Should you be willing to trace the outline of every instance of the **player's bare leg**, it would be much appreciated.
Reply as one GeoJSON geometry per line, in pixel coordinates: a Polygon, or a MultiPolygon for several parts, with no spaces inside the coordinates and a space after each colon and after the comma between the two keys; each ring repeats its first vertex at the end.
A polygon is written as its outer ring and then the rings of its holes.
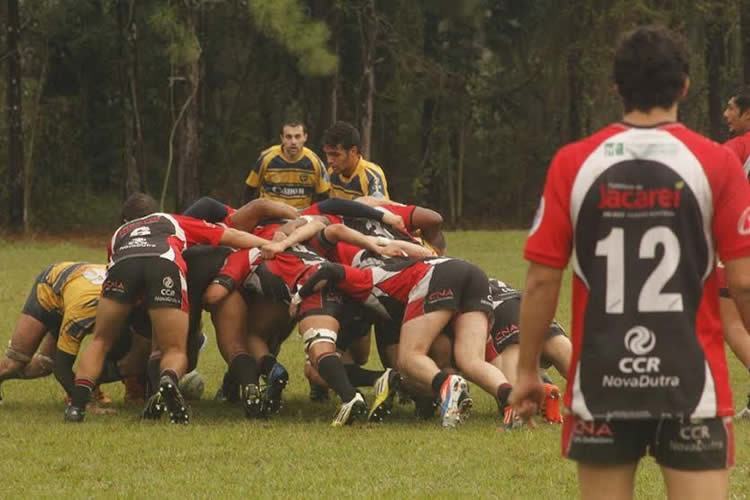
{"type": "Polygon", "coordinates": [[[27,314],[20,314],[18,319],[7,349],[4,358],[0,360],[0,383],[5,380],[16,378],[23,378],[22,373],[25,366],[32,361],[32,357],[47,332],[47,327],[41,322],[35,318],[27,314]]]}
{"type": "MultiPolygon", "coordinates": [[[[542,355],[545,359],[549,360],[561,376],[567,379],[570,362],[572,355],[572,345],[568,337],[560,334],[549,339],[543,344],[542,355]]],[[[515,370],[511,373],[515,374],[515,370]]],[[[505,371],[503,373],[510,373],[505,371]]]]}
{"type": "Polygon", "coordinates": [[[24,367],[21,373],[21,378],[26,379],[32,379],[44,377],[52,373],[54,366],[54,359],[56,351],[56,340],[52,335],[48,333],[44,337],[36,352],[33,356],[31,362],[24,367]]]}
{"type": "Polygon", "coordinates": [[[187,424],[189,420],[187,405],[178,389],[178,382],[185,373],[188,365],[187,348],[187,341],[189,321],[188,313],[180,309],[174,308],[150,308],[148,312],[151,320],[155,345],[161,352],[159,394],[168,412],[172,423],[182,423],[187,424]]]}
{"type": "Polygon", "coordinates": [[[638,463],[612,466],[602,466],[578,463],[578,477],[581,500],[632,500],[634,492],[634,478],[638,463]]]}
{"type": "Polygon", "coordinates": [[[509,382],[504,373],[497,367],[485,361],[485,349],[488,327],[487,315],[483,312],[476,311],[460,314],[455,320],[455,341],[454,352],[457,368],[470,380],[478,385],[492,396],[496,398],[500,386],[509,382]]]}
{"type": "Polygon", "coordinates": [[[670,500],[700,500],[709,498],[718,500],[728,498],[729,469],[717,470],[689,471],[672,469],[667,467],[661,467],[667,490],[667,495],[670,500]]]}

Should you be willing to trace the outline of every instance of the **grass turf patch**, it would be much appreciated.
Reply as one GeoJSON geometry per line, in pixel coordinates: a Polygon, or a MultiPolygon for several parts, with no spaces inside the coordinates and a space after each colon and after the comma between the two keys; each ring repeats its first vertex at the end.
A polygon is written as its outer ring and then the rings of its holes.
{"type": "MultiPolygon", "coordinates": [[[[140,409],[115,403],[118,414],[109,416],[90,415],[82,426],[63,424],[62,391],[52,377],[35,381],[10,381],[3,384],[5,402],[0,408],[0,472],[5,496],[46,497],[128,496],[173,498],[218,496],[287,497],[438,497],[569,498],[577,495],[574,464],[559,457],[560,426],[542,425],[536,429],[507,433],[498,432],[495,401],[472,385],[475,408],[468,423],[455,431],[443,431],[436,420],[421,423],[413,418],[413,407],[397,405],[393,417],[384,424],[332,429],[330,425],[337,403],[312,404],[307,398],[308,386],[302,374],[303,358],[301,340],[294,334],[283,347],[280,358],[292,375],[281,416],[267,421],[247,421],[240,408],[211,401],[225,371],[207,321],[210,343],[200,358],[199,369],[207,381],[203,400],[192,404],[193,420],[187,428],[138,420],[140,409]]],[[[100,249],[63,242],[26,240],[0,243],[0,342],[7,343],[20,310],[36,275],[49,263],[70,260],[105,261],[104,240],[100,249]]],[[[475,262],[491,276],[521,287],[526,268],[520,253],[526,233],[515,231],[495,232],[458,232],[448,234],[450,254],[475,262]]],[[[750,423],[736,423],[737,466],[732,473],[731,491],[734,498],[746,498],[750,489],[750,423]]],[[[657,466],[647,458],[638,474],[636,497],[651,498],[665,495],[657,466]]],[[[733,386],[738,406],[750,387],[747,371],[729,354],[733,386]]],[[[557,317],[565,327],[570,323],[570,285],[564,285],[557,317]]],[[[122,384],[103,386],[116,402],[122,400],[122,384]]],[[[373,346],[369,367],[380,366],[373,346]]]]}

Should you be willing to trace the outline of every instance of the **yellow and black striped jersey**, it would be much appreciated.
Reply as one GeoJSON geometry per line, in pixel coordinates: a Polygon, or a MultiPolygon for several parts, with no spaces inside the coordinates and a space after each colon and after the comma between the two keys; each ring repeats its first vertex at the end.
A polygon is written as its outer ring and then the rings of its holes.
{"type": "Polygon", "coordinates": [[[61,262],[50,266],[38,276],[23,312],[38,318],[49,327],[59,325],[59,330],[50,332],[57,337],[57,349],[72,355],[77,355],[83,337],[93,331],[96,315],[96,311],[103,281],[106,275],[106,265],[78,262],[61,262]]]}
{"type": "Polygon", "coordinates": [[[246,184],[252,188],[258,188],[260,198],[267,198],[282,202],[299,209],[307,207],[312,204],[314,195],[328,192],[330,188],[329,178],[323,162],[313,151],[305,147],[297,158],[290,159],[285,156],[280,145],[275,145],[263,151],[246,179],[246,184]]]}
{"type": "Polygon", "coordinates": [[[331,198],[354,199],[363,196],[370,196],[380,198],[389,199],[386,177],[381,167],[361,157],[351,176],[346,177],[329,169],[331,188],[331,198]]]}

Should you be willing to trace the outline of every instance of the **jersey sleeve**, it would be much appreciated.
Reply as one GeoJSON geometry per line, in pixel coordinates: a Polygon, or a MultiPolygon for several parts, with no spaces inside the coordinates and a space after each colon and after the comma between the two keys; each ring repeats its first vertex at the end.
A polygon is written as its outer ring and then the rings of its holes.
{"type": "Polygon", "coordinates": [[[314,167],[316,171],[316,179],[315,190],[316,194],[326,193],[330,191],[330,179],[327,171],[321,159],[316,155],[312,152],[311,157],[314,167]]]}
{"type": "Polygon", "coordinates": [[[726,151],[724,155],[724,167],[715,169],[719,177],[714,188],[714,204],[713,233],[716,241],[718,253],[723,261],[750,256],[750,188],[738,159],[731,153],[726,151]]]}
{"type": "Polygon", "coordinates": [[[260,184],[261,176],[267,151],[263,151],[256,161],[247,178],[245,182],[249,187],[253,188],[257,188],[260,184]]]}
{"type": "Polygon", "coordinates": [[[182,216],[174,216],[185,233],[186,241],[189,247],[196,244],[206,244],[214,246],[218,245],[224,233],[225,228],[221,226],[199,219],[182,216]]]}
{"type": "Polygon", "coordinates": [[[235,287],[242,283],[250,272],[250,253],[248,249],[243,249],[231,253],[227,257],[222,267],[217,274],[217,276],[223,276],[230,279],[235,287]]]}
{"type": "Polygon", "coordinates": [[[367,167],[364,172],[367,185],[367,195],[377,198],[389,199],[387,187],[387,182],[385,176],[382,171],[378,171],[378,169],[367,167]]]}
{"type": "Polygon", "coordinates": [[[747,148],[742,136],[733,138],[723,144],[725,147],[734,153],[740,162],[744,162],[748,155],[747,148]]]}
{"type": "Polygon", "coordinates": [[[554,158],[548,171],[544,191],[525,245],[524,256],[527,260],[559,269],[565,268],[571,254],[573,233],[569,207],[572,181],[567,178],[566,165],[566,156],[562,149],[554,158]]]}

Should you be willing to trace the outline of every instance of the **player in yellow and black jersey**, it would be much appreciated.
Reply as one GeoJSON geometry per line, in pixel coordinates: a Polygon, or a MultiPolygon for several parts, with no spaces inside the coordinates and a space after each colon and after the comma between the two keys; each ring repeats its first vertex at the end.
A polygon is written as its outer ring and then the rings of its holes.
{"type": "Polygon", "coordinates": [[[328,163],[331,186],[331,198],[355,199],[364,196],[370,196],[376,198],[389,199],[386,177],[380,166],[364,159],[360,152],[360,135],[356,128],[345,122],[338,122],[325,132],[323,139],[323,149],[328,163]]]}
{"type": "MultiPolygon", "coordinates": [[[[30,379],[42,377],[53,372],[64,389],[69,392],[73,385],[73,375],[72,368],[83,338],[93,331],[101,288],[106,272],[106,266],[81,262],[61,262],[49,266],[37,276],[19,317],[4,358],[0,360],[0,382],[13,378],[30,379]]],[[[131,350],[131,335],[122,335],[122,342],[110,353],[118,360],[131,350]]],[[[140,354],[147,356],[150,349],[150,340],[142,338],[137,340],[140,354]]]]}
{"type": "Polygon", "coordinates": [[[308,137],[303,124],[291,122],[283,125],[281,135],[281,144],[273,146],[263,151],[246,179],[245,203],[257,198],[266,198],[282,202],[299,209],[306,208],[314,202],[328,197],[330,185],[325,167],[319,157],[304,145],[308,137]]]}

